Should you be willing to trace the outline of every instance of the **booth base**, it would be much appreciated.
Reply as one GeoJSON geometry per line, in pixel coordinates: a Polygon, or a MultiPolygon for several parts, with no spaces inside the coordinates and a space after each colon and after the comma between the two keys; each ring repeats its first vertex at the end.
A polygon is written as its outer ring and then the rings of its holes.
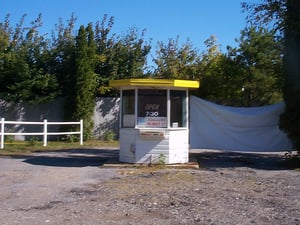
{"type": "Polygon", "coordinates": [[[189,158],[188,129],[149,129],[121,128],[120,131],[120,149],[119,158],[120,162],[132,163],[145,164],[183,164],[189,162],[189,158]]]}

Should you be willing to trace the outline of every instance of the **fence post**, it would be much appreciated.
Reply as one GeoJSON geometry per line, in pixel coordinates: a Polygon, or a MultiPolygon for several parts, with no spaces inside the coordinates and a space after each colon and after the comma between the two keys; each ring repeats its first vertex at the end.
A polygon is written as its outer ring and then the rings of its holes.
{"type": "Polygon", "coordinates": [[[44,119],[44,123],[43,134],[44,132],[43,137],[43,146],[46,147],[47,145],[47,119],[44,119]]]}
{"type": "Polygon", "coordinates": [[[1,118],[1,149],[5,148],[4,147],[4,118],[1,118]]]}
{"type": "Polygon", "coordinates": [[[81,118],[80,123],[80,145],[83,145],[83,121],[81,118]]]}

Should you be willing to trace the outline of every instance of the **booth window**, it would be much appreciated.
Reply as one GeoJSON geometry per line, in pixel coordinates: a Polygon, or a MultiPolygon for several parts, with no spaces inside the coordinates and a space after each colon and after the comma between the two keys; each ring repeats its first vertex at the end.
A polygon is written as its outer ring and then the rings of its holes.
{"type": "Polygon", "coordinates": [[[123,90],[122,93],[122,127],[134,127],[135,125],[135,90],[123,90]]]}
{"type": "Polygon", "coordinates": [[[186,119],[187,111],[187,95],[186,91],[178,90],[170,90],[170,99],[171,103],[170,114],[170,123],[171,127],[175,128],[178,127],[186,127],[187,125],[187,117],[186,119]]]}
{"type": "Polygon", "coordinates": [[[138,92],[138,117],[137,126],[139,127],[154,128],[158,128],[167,127],[167,90],[149,89],[139,89],[138,92]]]}

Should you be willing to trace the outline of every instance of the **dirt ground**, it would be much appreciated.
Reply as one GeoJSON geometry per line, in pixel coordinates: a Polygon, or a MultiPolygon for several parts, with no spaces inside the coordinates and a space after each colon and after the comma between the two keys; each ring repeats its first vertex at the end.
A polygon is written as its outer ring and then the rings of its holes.
{"type": "Polygon", "coordinates": [[[300,172],[284,168],[281,163],[284,159],[282,154],[251,154],[213,151],[205,150],[192,150],[190,155],[191,161],[198,164],[200,168],[190,167],[185,168],[173,167],[164,168],[150,167],[127,166],[117,163],[118,149],[76,149],[43,153],[37,153],[26,156],[0,158],[0,225],[6,225],[76,224],[107,224],[111,225],[118,224],[130,225],[141,224],[149,225],[204,224],[278,224],[295,225],[300,224],[300,172]]]}

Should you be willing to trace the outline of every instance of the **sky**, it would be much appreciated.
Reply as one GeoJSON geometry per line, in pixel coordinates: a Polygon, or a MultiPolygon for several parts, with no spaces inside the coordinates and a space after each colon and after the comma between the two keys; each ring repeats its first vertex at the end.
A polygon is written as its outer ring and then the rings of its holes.
{"type": "Polygon", "coordinates": [[[166,44],[170,38],[175,40],[179,35],[179,43],[185,43],[189,39],[193,46],[201,51],[205,50],[204,41],[212,35],[216,36],[218,44],[220,44],[222,51],[226,51],[226,46],[237,46],[235,39],[240,37],[240,32],[246,25],[246,14],[242,13],[241,2],[245,1],[252,3],[259,2],[259,0],[87,0],[85,1],[79,0],[0,0],[0,21],[2,22],[9,12],[11,24],[15,26],[23,14],[27,13],[26,22],[28,23],[36,18],[40,12],[43,19],[43,25],[40,34],[49,33],[54,29],[61,17],[65,25],[71,16],[73,12],[77,18],[76,29],[81,25],[86,25],[91,22],[95,24],[98,21],[102,21],[104,14],[115,17],[112,32],[118,35],[126,34],[130,27],[136,27],[141,33],[145,28],[145,40],[150,42],[152,46],[152,56],[159,40],[166,44]]]}

